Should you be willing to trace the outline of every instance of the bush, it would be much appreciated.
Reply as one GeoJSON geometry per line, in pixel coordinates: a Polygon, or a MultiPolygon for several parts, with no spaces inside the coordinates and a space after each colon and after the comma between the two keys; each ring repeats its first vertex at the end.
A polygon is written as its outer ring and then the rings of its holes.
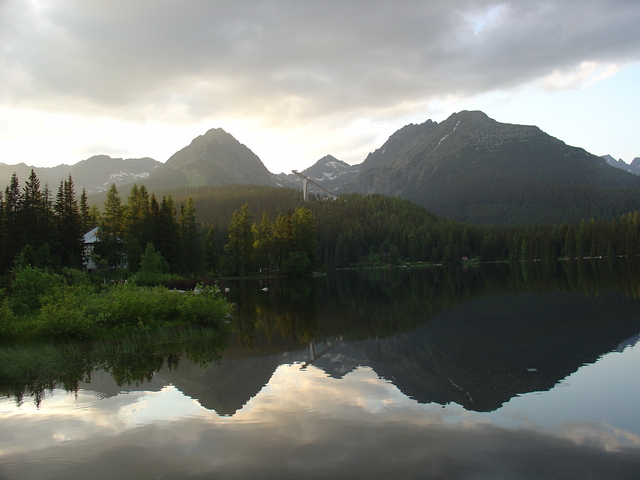
{"type": "Polygon", "coordinates": [[[42,298],[53,293],[64,285],[64,281],[61,276],[30,266],[16,268],[13,273],[13,279],[11,283],[11,299],[14,309],[25,312],[36,310],[42,306],[42,298]]]}
{"type": "Polygon", "coordinates": [[[169,320],[176,317],[178,312],[178,296],[161,287],[149,288],[140,288],[129,285],[115,287],[110,293],[98,297],[92,302],[91,309],[95,314],[99,324],[112,327],[135,327],[139,328],[148,326],[155,322],[169,320]]]}
{"type": "Polygon", "coordinates": [[[135,284],[143,286],[166,285],[172,277],[168,273],[168,264],[163,258],[160,252],[156,251],[152,243],[148,243],[140,261],[140,270],[131,279],[135,284]]]}
{"type": "Polygon", "coordinates": [[[140,271],[134,275],[129,280],[136,285],[141,286],[167,286],[172,278],[172,276],[168,274],[156,272],[140,271]]]}
{"type": "Polygon", "coordinates": [[[10,335],[12,325],[15,319],[15,316],[9,305],[8,299],[4,299],[0,305],[0,338],[6,337],[10,335]]]}
{"type": "Polygon", "coordinates": [[[39,312],[36,327],[36,333],[44,336],[48,336],[56,338],[85,338],[89,337],[93,323],[87,316],[83,305],[86,299],[82,289],[66,289],[55,296],[48,297],[39,312]]]}
{"type": "Polygon", "coordinates": [[[221,295],[218,286],[208,286],[198,285],[197,289],[193,292],[186,292],[180,295],[180,304],[179,308],[181,319],[190,323],[194,323],[204,325],[212,325],[218,323],[231,313],[231,307],[221,295]]]}
{"type": "Polygon", "coordinates": [[[62,268],[62,276],[65,281],[67,285],[71,286],[76,285],[92,285],[92,282],[87,272],[82,270],[75,269],[69,268],[62,268]]]}

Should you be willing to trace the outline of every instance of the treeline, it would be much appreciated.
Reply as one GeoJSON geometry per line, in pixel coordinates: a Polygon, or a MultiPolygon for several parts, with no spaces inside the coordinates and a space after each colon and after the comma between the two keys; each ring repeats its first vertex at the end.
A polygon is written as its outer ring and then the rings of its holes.
{"type": "Polygon", "coordinates": [[[11,267],[18,255],[22,254],[29,263],[37,263],[43,267],[60,268],[65,267],[78,268],[82,267],[82,256],[83,246],[81,241],[82,235],[96,223],[96,212],[89,207],[86,192],[83,190],[78,201],[71,177],[61,182],[55,195],[46,186],[42,187],[34,170],[21,188],[17,175],[13,175],[8,186],[0,194],[0,273],[11,267]]]}
{"type": "Polygon", "coordinates": [[[562,224],[553,226],[500,227],[470,225],[435,216],[422,208],[406,200],[375,195],[367,196],[349,195],[332,202],[314,202],[310,207],[316,215],[318,226],[318,241],[322,257],[327,268],[344,267],[356,265],[395,264],[402,262],[429,262],[447,264],[460,264],[466,259],[484,261],[554,261],[561,258],[578,259],[600,257],[633,256],[640,254],[640,212],[623,215],[614,221],[584,220],[576,224],[562,224]]]}
{"type": "Polygon", "coordinates": [[[42,187],[36,174],[32,171],[24,186],[20,185],[17,175],[13,175],[10,183],[0,195],[0,271],[4,272],[13,267],[16,261],[37,267],[58,270],[65,268],[81,268],[88,261],[83,236],[95,227],[99,227],[98,240],[92,253],[92,260],[101,268],[125,266],[134,273],[139,269],[142,255],[148,243],[153,244],[156,251],[160,252],[169,269],[178,272],[191,272],[198,269],[201,241],[199,228],[196,223],[193,202],[188,200],[180,206],[179,216],[171,196],[165,196],[159,201],[142,186],[132,188],[125,204],[122,200],[114,183],[109,190],[102,211],[95,206],[90,207],[84,189],[78,201],[71,176],[60,184],[57,194],[53,196],[47,186],[42,187]]]}
{"type": "Polygon", "coordinates": [[[273,189],[266,191],[262,187],[223,188],[233,201],[211,203],[211,197],[194,190],[187,191],[197,199],[207,221],[203,223],[196,218],[196,207],[192,196],[183,196],[178,203],[168,194],[159,199],[142,186],[133,185],[124,201],[114,183],[109,189],[101,209],[89,206],[85,190],[77,200],[72,177],[62,182],[54,199],[47,186],[42,187],[33,171],[23,187],[14,173],[10,184],[0,196],[0,272],[6,272],[18,263],[44,269],[80,268],[90,263],[104,274],[118,270],[118,276],[138,273],[138,280],[167,280],[166,274],[189,276],[206,273],[244,275],[259,271],[298,275],[310,272],[319,266],[314,218],[310,210],[297,206],[295,190],[273,189]],[[262,207],[260,221],[255,224],[247,203],[238,209],[238,203],[249,198],[262,207]],[[83,237],[95,227],[97,239],[87,251],[83,237]],[[269,211],[275,220],[269,221],[269,211]]]}
{"type": "Polygon", "coordinates": [[[96,206],[89,208],[85,192],[76,200],[72,179],[62,182],[55,197],[45,188],[41,188],[34,173],[21,188],[15,175],[0,201],[0,250],[2,272],[10,268],[18,255],[28,255],[46,266],[82,266],[82,235],[94,227],[100,227],[100,240],[96,246],[96,260],[103,266],[127,265],[130,272],[136,273],[149,243],[160,256],[164,271],[184,275],[210,272],[242,275],[258,272],[297,274],[324,269],[422,262],[441,264],[460,264],[466,260],[527,262],[598,257],[633,256],[640,254],[640,213],[625,214],[612,221],[590,220],[554,225],[497,227],[466,224],[440,217],[407,200],[379,195],[344,195],[333,201],[313,197],[305,203],[299,190],[261,186],[227,186],[177,190],[158,199],[143,186],[134,185],[124,202],[113,184],[100,211],[96,206]]]}
{"type": "Polygon", "coordinates": [[[317,250],[321,264],[327,269],[357,266],[396,264],[407,262],[428,262],[448,264],[462,263],[464,258],[486,261],[554,261],[560,258],[575,258],[629,256],[640,254],[640,234],[637,213],[623,215],[612,221],[589,220],[553,225],[511,226],[504,227],[484,226],[462,223],[438,216],[407,200],[379,195],[343,195],[334,201],[314,199],[304,204],[299,190],[259,186],[225,186],[176,191],[176,199],[192,193],[200,222],[216,229],[220,253],[227,240],[228,220],[243,203],[248,203],[249,213],[257,220],[264,211],[272,219],[281,212],[293,211],[303,205],[313,213],[317,232],[317,250]]]}

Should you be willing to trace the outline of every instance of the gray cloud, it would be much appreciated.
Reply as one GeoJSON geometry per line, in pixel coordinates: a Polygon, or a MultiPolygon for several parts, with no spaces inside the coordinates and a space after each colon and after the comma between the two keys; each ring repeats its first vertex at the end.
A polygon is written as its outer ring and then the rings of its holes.
{"type": "Polygon", "coordinates": [[[96,111],[128,118],[145,119],[172,116],[193,120],[215,116],[260,117],[290,125],[308,118],[399,109],[405,102],[425,102],[443,95],[470,95],[527,83],[558,71],[569,71],[584,62],[628,63],[640,60],[640,3],[634,0],[492,1],[488,0],[426,1],[351,1],[273,0],[214,1],[206,0],[102,1],[64,0],[48,3],[7,0],[0,1],[0,76],[3,80],[0,99],[3,103],[73,112],[96,111]]]}

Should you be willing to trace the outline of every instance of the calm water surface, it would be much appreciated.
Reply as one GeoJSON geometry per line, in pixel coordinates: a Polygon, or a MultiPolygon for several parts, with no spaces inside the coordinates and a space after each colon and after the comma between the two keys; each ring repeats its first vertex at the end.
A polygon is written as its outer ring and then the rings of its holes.
{"type": "Polygon", "coordinates": [[[77,368],[68,365],[41,383],[2,384],[0,404],[0,479],[46,479],[373,478],[640,479],[640,281],[634,264],[600,262],[548,267],[494,266],[467,269],[400,269],[358,272],[337,272],[311,280],[227,282],[229,300],[237,304],[236,313],[218,360],[208,359],[206,342],[159,352],[118,358],[77,368]]]}

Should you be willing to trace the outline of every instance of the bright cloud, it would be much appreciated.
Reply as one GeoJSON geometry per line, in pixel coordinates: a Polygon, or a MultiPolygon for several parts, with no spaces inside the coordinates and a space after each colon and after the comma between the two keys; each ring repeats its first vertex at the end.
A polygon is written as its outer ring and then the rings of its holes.
{"type": "MultiPolygon", "coordinates": [[[[624,74],[625,67],[640,63],[640,2],[626,0],[566,1],[537,0],[374,1],[322,2],[307,0],[244,1],[160,0],[152,2],[59,0],[48,1],[3,0],[0,5],[0,162],[42,165],[75,162],[101,152],[115,156],[151,156],[162,161],[210,128],[222,127],[256,152],[272,172],[305,167],[328,153],[357,164],[386,137],[409,121],[441,120],[460,108],[468,108],[488,94],[513,95],[530,85],[541,85],[551,96],[544,97],[550,118],[563,107],[564,97],[552,93],[593,85],[624,74]]],[[[628,110],[640,111],[635,90],[617,93],[629,101],[609,104],[617,116],[628,118],[628,110]]],[[[640,155],[639,139],[630,138],[596,154],[610,153],[628,157],[640,155]]],[[[487,109],[486,113],[502,122],[512,118],[527,124],[528,110],[511,111],[504,119],[487,109]]],[[[597,148],[590,134],[575,135],[586,149],[597,148]]],[[[583,88],[582,102],[599,101],[595,91],[583,88]]],[[[592,119],[606,132],[602,114],[592,119]]]]}

